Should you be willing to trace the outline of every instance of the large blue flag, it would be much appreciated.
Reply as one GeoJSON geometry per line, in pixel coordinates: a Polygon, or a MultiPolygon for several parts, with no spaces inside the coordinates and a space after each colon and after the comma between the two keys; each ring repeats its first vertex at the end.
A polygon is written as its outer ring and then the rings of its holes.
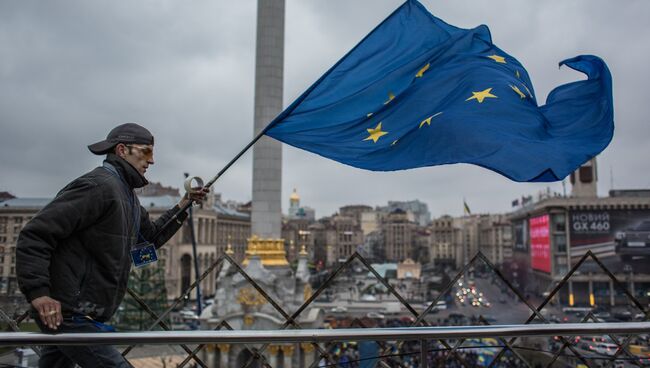
{"type": "Polygon", "coordinates": [[[611,76],[606,64],[598,57],[585,54],[559,63],[586,74],[588,79],[559,86],[550,93],[545,106],[538,106],[528,73],[517,60],[493,44],[488,27],[483,25],[473,29],[456,28],[431,15],[418,1],[408,0],[377,27],[274,120],[267,128],[265,134],[288,144],[358,168],[383,171],[456,163],[475,164],[495,171],[515,181],[554,181],[562,179],[605,148],[611,140],[614,128],[611,76]]]}

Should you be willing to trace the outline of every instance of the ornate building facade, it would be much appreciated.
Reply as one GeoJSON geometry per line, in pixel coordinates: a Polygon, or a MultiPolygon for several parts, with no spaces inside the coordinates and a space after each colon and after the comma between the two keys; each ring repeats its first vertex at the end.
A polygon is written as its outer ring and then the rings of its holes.
{"type": "MultiPolygon", "coordinates": [[[[298,309],[312,294],[307,265],[308,254],[303,246],[298,255],[297,266],[295,273],[290,267],[286,257],[284,241],[280,239],[260,239],[254,235],[249,241],[242,270],[252,279],[284,310],[290,313],[298,309]]],[[[204,311],[201,317],[202,329],[213,329],[223,322],[227,322],[234,330],[275,330],[283,327],[285,320],[264,295],[260,294],[252,284],[229,263],[225,263],[217,278],[218,288],[212,305],[204,311]]],[[[310,366],[316,358],[315,348],[310,344],[273,344],[263,354],[265,359],[272,367],[281,366],[285,368],[310,366]]],[[[209,367],[230,368],[241,367],[253,356],[243,345],[220,344],[211,346],[204,350],[203,358],[209,367]]],[[[302,328],[318,328],[322,325],[324,317],[322,309],[307,307],[300,315],[297,321],[302,328]]],[[[261,366],[258,361],[254,366],[261,366]]]]}

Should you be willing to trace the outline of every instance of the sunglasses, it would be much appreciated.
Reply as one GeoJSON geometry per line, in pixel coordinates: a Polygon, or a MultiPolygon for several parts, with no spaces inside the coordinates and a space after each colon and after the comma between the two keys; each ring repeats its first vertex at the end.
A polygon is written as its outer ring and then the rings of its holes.
{"type": "Polygon", "coordinates": [[[150,160],[154,159],[153,158],[153,148],[148,146],[128,145],[125,146],[127,147],[137,149],[143,155],[145,159],[150,160]]]}

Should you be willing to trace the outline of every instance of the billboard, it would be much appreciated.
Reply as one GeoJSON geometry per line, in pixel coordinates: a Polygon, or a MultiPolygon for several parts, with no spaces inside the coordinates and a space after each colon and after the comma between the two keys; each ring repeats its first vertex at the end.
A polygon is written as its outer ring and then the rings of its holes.
{"type": "Polygon", "coordinates": [[[646,210],[589,210],[585,211],[570,211],[569,216],[569,225],[571,254],[573,262],[590,250],[608,266],[620,266],[629,265],[640,271],[648,272],[646,264],[650,259],[650,211],[646,210]]]}
{"type": "Polygon", "coordinates": [[[529,222],[530,250],[531,262],[531,268],[542,272],[551,273],[550,243],[550,239],[549,232],[550,228],[549,219],[549,214],[531,218],[529,222]]]}

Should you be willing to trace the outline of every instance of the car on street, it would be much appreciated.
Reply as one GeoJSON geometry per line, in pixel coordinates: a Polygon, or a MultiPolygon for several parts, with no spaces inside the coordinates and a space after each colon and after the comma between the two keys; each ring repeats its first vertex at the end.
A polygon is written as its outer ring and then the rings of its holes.
{"type": "MultiPolygon", "coordinates": [[[[431,310],[430,313],[436,313],[437,311],[446,310],[448,309],[447,302],[443,300],[439,300],[436,304],[431,310]]],[[[424,302],[423,307],[424,309],[428,308],[433,302],[434,301],[424,302]]]]}
{"type": "Polygon", "coordinates": [[[193,311],[184,309],[179,312],[180,317],[185,320],[198,320],[199,318],[199,316],[193,311]]]}
{"type": "Polygon", "coordinates": [[[632,320],[633,317],[632,312],[631,312],[627,310],[622,310],[624,311],[618,311],[613,313],[614,318],[615,318],[621,321],[628,321],[632,320]]]}
{"type": "Polygon", "coordinates": [[[609,312],[603,311],[605,312],[599,312],[594,314],[594,317],[601,322],[612,321],[613,318],[611,313],[609,312]]]}
{"type": "Polygon", "coordinates": [[[588,346],[590,350],[602,355],[611,356],[613,356],[616,352],[618,348],[619,347],[615,344],[611,343],[597,343],[593,345],[588,346]]]}
{"type": "Polygon", "coordinates": [[[368,312],[366,315],[366,317],[374,319],[385,319],[385,315],[382,314],[377,312],[368,312]]]}
{"type": "Polygon", "coordinates": [[[331,308],[330,312],[333,313],[345,313],[349,310],[345,307],[343,306],[338,306],[331,308]]]}

